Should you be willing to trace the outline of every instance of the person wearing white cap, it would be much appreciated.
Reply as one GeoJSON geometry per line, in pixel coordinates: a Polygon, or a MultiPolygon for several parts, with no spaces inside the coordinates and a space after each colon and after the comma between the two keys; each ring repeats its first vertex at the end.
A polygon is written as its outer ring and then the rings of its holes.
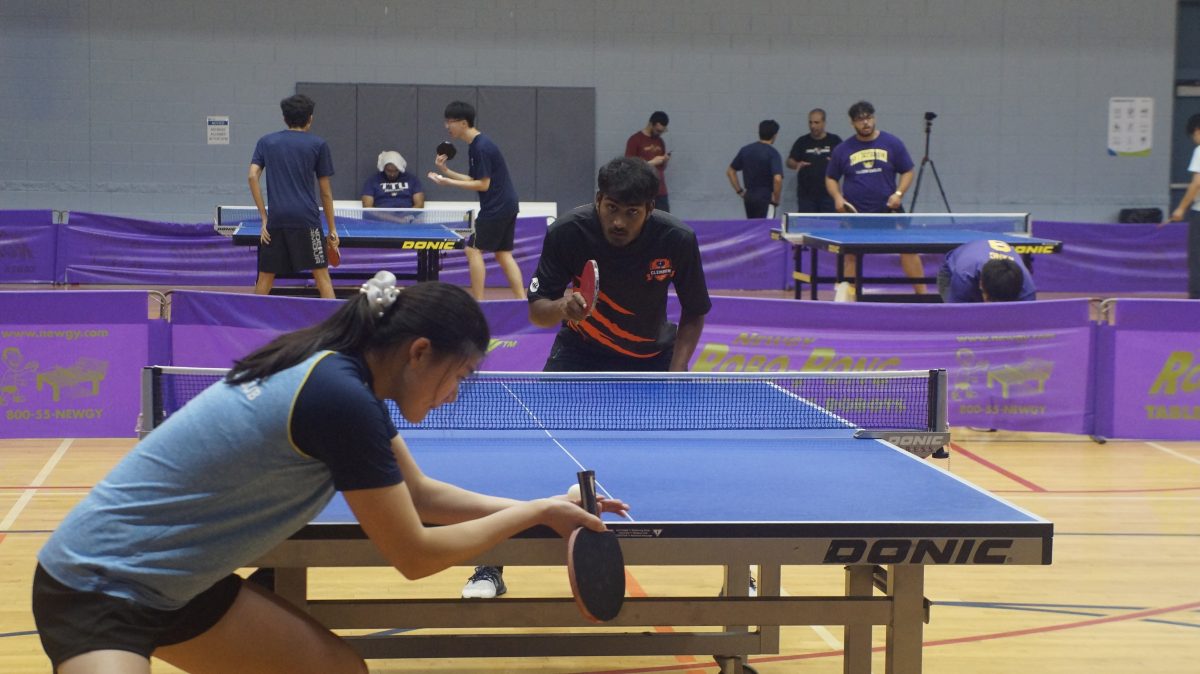
{"type": "Polygon", "coordinates": [[[421,181],[417,175],[406,172],[407,163],[398,151],[384,151],[379,154],[377,163],[378,173],[372,176],[364,183],[361,193],[362,206],[366,208],[376,207],[381,208],[424,208],[425,198],[421,181]]]}

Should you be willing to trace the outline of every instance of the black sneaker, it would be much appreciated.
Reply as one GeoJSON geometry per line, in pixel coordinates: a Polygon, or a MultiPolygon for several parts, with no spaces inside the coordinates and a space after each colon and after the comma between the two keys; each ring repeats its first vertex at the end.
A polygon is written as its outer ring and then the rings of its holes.
{"type": "Polygon", "coordinates": [[[502,576],[501,568],[490,566],[476,566],[473,574],[462,589],[461,596],[467,598],[489,599],[505,594],[507,589],[502,576]]]}

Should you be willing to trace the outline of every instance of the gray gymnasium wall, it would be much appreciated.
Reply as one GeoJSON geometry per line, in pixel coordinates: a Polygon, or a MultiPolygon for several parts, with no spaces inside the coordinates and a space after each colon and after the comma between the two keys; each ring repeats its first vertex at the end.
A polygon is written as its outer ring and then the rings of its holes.
{"type": "MultiPolygon", "coordinates": [[[[768,116],[781,122],[780,150],[805,131],[808,108],[828,108],[832,130],[846,134],[845,108],[861,97],[875,102],[881,128],[898,134],[920,157],[924,111],[936,111],[932,151],[954,211],[1029,209],[1039,218],[1112,221],[1121,206],[1167,206],[1176,10],[1175,0],[742,0],[558,0],[420,0],[412,2],[283,0],[0,0],[0,208],[75,209],[174,221],[208,220],[216,203],[248,203],[245,174],[255,139],[281,126],[277,102],[300,82],[402,83],[455,86],[588,87],[596,89],[595,142],[597,163],[621,153],[625,139],[657,108],[672,115],[667,142],[675,154],[668,172],[672,205],[684,218],[737,217],[742,213],[722,173],[740,145],[754,140],[757,121],[768,116]],[[1110,158],[1105,153],[1107,102],[1111,96],[1152,96],[1155,100],[1154,150],[1149,158],[1110,158]],[[205,115],[230,115],[233,142],[226,147],[205,144],[205,115]]],[[[591,133],[574,119],[561,119],[557,151],[569,154],[572,133],[591,133]]],[[[935,193],[922,188],[921,204],[933,205],[935,193]]],[[[793,199],[794,178],[788,177],[785,204],[793,199]]],[[[561,177],[591,183],[593,173],[561,177]]]]}

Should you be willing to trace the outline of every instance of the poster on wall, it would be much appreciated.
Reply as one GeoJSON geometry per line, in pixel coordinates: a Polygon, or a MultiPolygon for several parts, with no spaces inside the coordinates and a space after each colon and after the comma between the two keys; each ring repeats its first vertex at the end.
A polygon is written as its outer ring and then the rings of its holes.
{"type": "Polygon", "coordinates": [[[230,120],[228,115],[211,115],[206,117],[207,145],[230,145],[230,120]]]}
{"type": "Polygon", "coordinates": [[[1153,129],[1153,97],[1112,97],[1109,102],[1108,138],[1107,145],[1109,155],[1122,157],[1135,156],[1149,156],[1151,152],[1153,129]]]}

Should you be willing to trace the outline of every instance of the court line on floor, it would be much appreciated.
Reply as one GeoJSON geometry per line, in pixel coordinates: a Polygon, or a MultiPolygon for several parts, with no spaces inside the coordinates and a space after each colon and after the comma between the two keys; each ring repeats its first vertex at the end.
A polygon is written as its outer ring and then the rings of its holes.
{"type": "Polygon", "coordinates": [[[36,493],[38,487],[42,485],[73,443],[73,438],[64,438],[54,452],[31,482],[29,486],[18,498],[4,518],[0,520],[0,531],[9,530],[36,493]]]}
{"type": "MultiPolygon", "coordinates": [[[[1171,606],[1141,610],[1115,615],[1031,628],[928,641],[922,644],[923,648],[952,645],[1010,638],[1090,627],[1096,625],[1144,619],[1163,614],[1200,609],[1200,600],[1171,606]]],[[[839,650],[799,654],[751,657],[747,663],[751,665],[844,656],[844,651],[839,650]]],[[[651,667],[590,671],[585,674],[648,674],[654,672],[675,672],[681,667],[673,665],[651,667]]],[[[872,647],[872,652],[881,652],[885,650],[884,646],[872,647]]]]}
{"type": "Polygon", "coordinates": [[[1014,473],[967,450],[957,443],[952,442],[950,445],[953,450],[959,454],[1015,482],[1024,486],[1032,492],[1045,492],[1046,490],[1040,486],[1014,473]]]}
{"type": "Polygon", "coordinates": [[[1190,456],[1177,451],[1155,442],[1148,442],[1144,443],[1153,448],[1183,460],[1200,465],[1200,458],[1190,456]]]}

